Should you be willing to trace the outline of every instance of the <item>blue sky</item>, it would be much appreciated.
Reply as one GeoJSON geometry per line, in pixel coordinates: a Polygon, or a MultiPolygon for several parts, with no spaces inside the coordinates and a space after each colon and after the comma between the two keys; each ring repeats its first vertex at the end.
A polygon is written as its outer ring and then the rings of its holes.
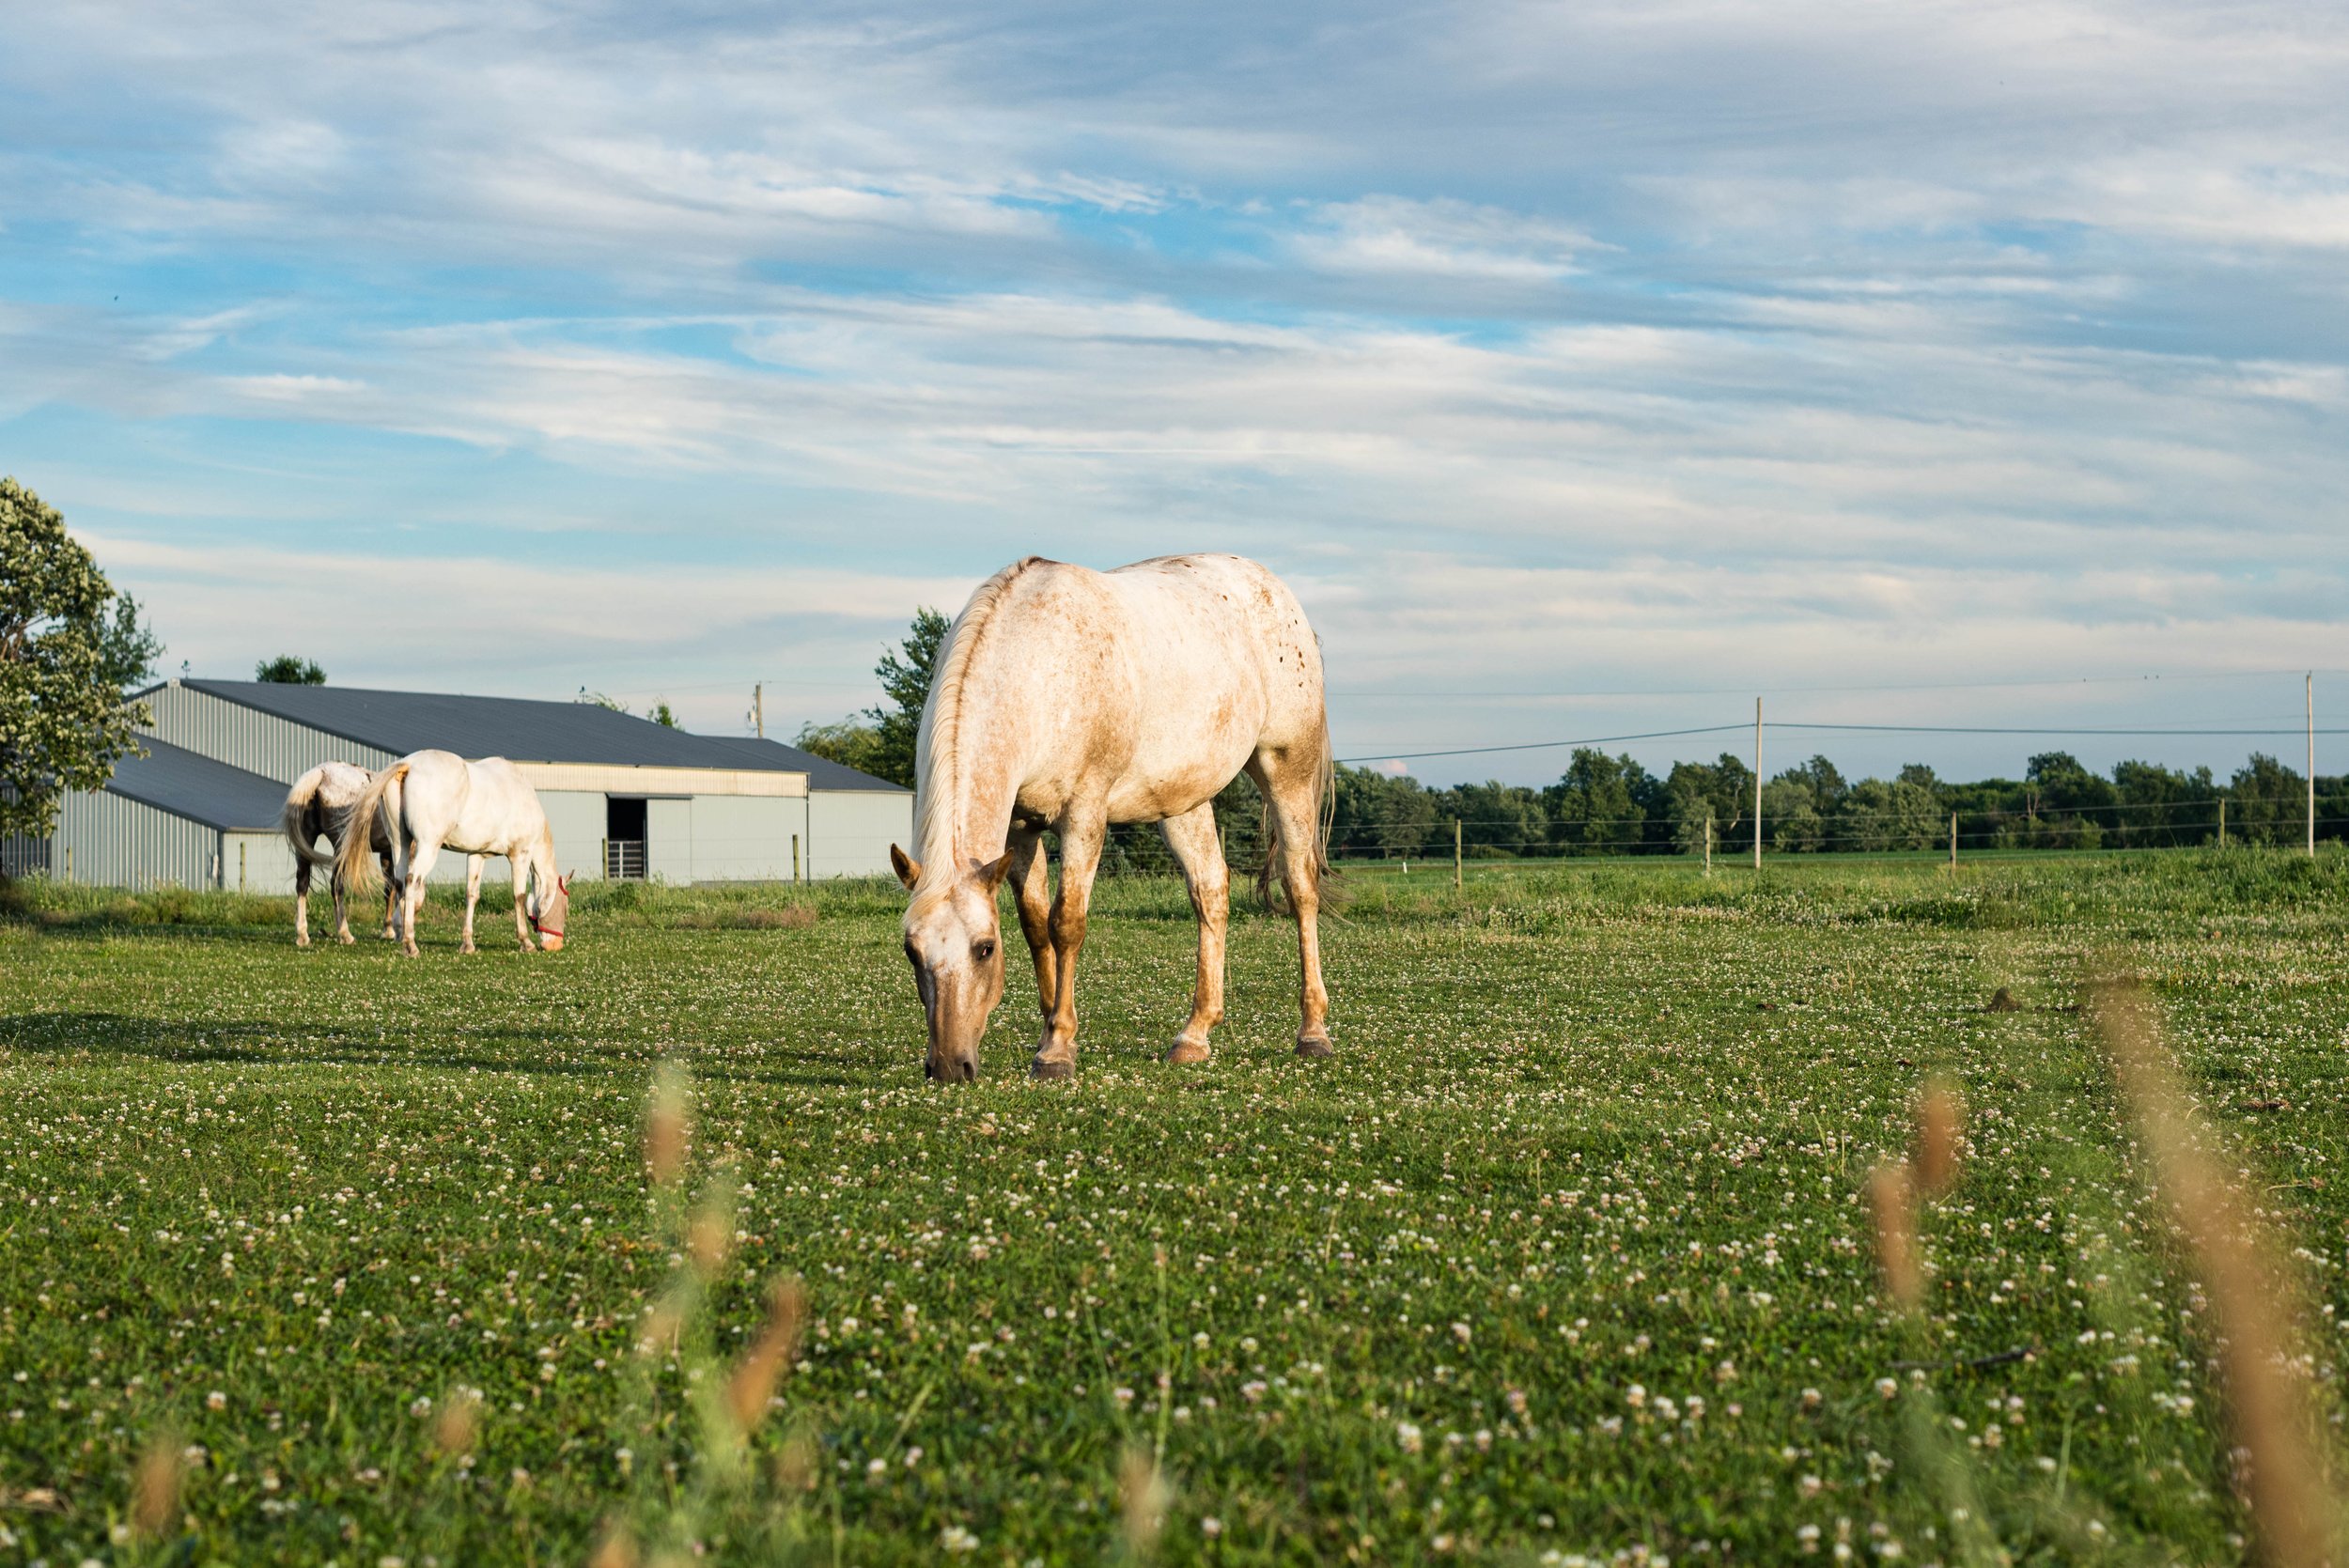
{"type": "MultiPolygon", "coordinates": [[[[2349,724],[2349,12],[2306,6],[1719,4],[924,8],[466,4],[97,4],[0,18],[0,464],[58,505],[196,674],[239,675],[280,649],[317,657],[339,682],[561,696],[583,684],[729,731],[764,679],[772,732],[869,701],[872,659],[919,602],[952,607],[996,566],[1031,551],[1103,566],[1182,549],[1241,550],[1289,576],[1325,637],[1341,753],[1361,756],[1739,722],[1766,689],[1773,716],[1834,722],[2291,728],[2308,667],[2349,724]]],[[[2046,739],[1785,734],[1769,758],[2014,772],[2046,739]]],[[[2080,737],[2078,754],[2233,765],[2253,739],[2080,737]]],[[[1555,776],[1559,753],[1418,761],[1422,778],[1555,776]]],[[[1718,748],[1699,737],[1626,745],[1653,765],[1718,748]]]]}

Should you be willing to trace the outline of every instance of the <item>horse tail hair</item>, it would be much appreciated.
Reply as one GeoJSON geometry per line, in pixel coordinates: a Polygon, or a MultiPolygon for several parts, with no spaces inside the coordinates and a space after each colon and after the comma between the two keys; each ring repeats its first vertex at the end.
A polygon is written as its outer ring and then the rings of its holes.
{"type": "Polygon", "coordinates": [[[314,834],[309,830],[310,817],[323,781],[323,768],[314,768],[296,782],[284,805],[281,816],[282,830],[299,862],[315,869],[334,864],[335,855],[317,850],[314,834]]]}
{"type": "Polygon", "coordinates": [[[371,824],[381,815],[391,842],[397,846],[403,838],[401,784],[409,770],[409,762],[399,761],[376,773],[343,822],[336,860],[336,874],[344,888],[360,896],[372,891],[380,879],[372,845],[371,824]]]}

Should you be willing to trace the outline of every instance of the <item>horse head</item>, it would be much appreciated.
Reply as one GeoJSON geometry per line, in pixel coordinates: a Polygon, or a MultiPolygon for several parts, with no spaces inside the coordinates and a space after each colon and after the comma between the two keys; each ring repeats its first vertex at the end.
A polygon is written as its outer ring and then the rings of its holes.
{"type": "Polygon", "coordinates": [[[556,876],[552,892],[543,893],[534,887],[530,909],[530,924],[539,936],[543,949],[548,953],[559,952],[565,943],[568,919],[569,881],[574,874],[556,876]]]}
{"type": "Polygon", "coordinates": [[[996,893],[1009,871],[1009,852],[990,863],[972,860],[962,873],[933,878],[924,887],[924,867],[893,845],[892,862],[902,883],[914,894],[904,918],[904,946],[926,1013],[927,1029],[926,1077],[933,1080],[968,1081],[976,1079],[978,1045],[1003,989],[1003,956],[996,893]]]}

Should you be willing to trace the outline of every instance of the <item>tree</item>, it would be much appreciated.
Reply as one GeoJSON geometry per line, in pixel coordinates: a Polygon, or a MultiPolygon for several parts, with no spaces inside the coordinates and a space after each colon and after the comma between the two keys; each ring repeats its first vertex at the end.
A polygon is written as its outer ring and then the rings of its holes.
{"type": "Polygon", "coordinates": [[[582,685],[574,700],[579,704],[596,706],[627,715],[630,710],[625,703],[603,692],[591,691],[582,685]]]}
{"type": "Polygon", "coordinates": [[[910,788],[915,785],[916,747],[923,711],[930,691],[936,660],[952,623],[933,607],[917,609],[900,653],[886,651],[874,669],[888,703],[863,710],[875,729],[874,766],[865,770],[910,788]]]}
{"type": "Polygon", "coordinates": [[[1654,781],[1629,753],[1614,758],[1595,748],[1576,748],[1561,780],[1542,792],[1551,840],[1566,854],[1638,853],[1645,837],[1645,798],[1655,792],[1654,781]]]}
{"type": "Polygon", "coordinates": [[[671,706],[664,698],[658,699],[647,716],[655,723],[674,729],[681,727],[671,706]]]}
{"type": "Polygon", "coordinates": [[[314,661],[289,654],[282,654],[273,659],[263,660],[257,664],[255,678],[257,682],[309,686],[326,685],[327,675],[323,669],[314,661]]]}
{"type": "Polygon", "coordinates": [[[106,606],[118,597],[86,550],[70,537],[61,515],[11,477],[0,478],[0,835],[46,835],[54,827],[58,800],[66,790],[102,788],[119,756],[138,753],[135,728],[150,717],[144,706],[123,702],[123,689],[144,677],[159,646],[139,623],[135,605],[124,598],[110,620],[106,606]]]}
{"type": "Polygon", "coordinates": [[[875,774],[879,760],[877,753],[879,737],[875,728],[848,718],[827,725],[811,722],[804,723],[792,743],[801,750],[868,774],[875,774]]]}

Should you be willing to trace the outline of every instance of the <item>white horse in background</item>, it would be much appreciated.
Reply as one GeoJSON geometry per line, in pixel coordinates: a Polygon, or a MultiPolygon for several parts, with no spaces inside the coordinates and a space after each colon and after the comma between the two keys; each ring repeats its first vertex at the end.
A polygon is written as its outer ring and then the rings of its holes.
{"type": "Polygon", "coordinates": [[[1210,1031],[1221,1017],[1229,877],[1214,818],[1213,799],[1244,768],[1263,794],[1276,835],[1278,868],[1298,924],[1301,969],[1299,1055],[1330,1054],[1316,921],[1325,859],[1321,812],[1332,774],[1320,657],[1314,632],[1291,591],[1265,567],[1233,555],[1185,555],[1148,560],[1105,573],[1032,557],[1004,569],[972,595],[941,648],[918,735],[915,858],[892,846],[893,864],[912,896],[904,920],[905,944],[928,1020],[927,1075],[933,1079],[975,1079],[977,1046],[1004,983],[995,892],[1008,879],[1034,961],[1044,1024],[1030,1069],[1042,1079],[1071,1077],[1075,1061],[1075,976],[1093,882],[1110,823],[1157,822],[1185,875],[1201,932],[1193,1008],[1165,1058],[1180,1063],[1208,1059],[1210,1031]],[[1040,836],[1059,834],[1062,879],[1053,897],[1040,836]]]}
{"type": "MultiPolygon", "coordinates": [[[[307,900],[314,869],[334,867],[345,830],[372,776],[365,768],[344,762],[328,762],[307,771],[291,786],[283,809],[281,826],[296,858],[296,905],[297,946],[308,947],[307,900]],[[322,853],[316,847],[319,838],[325,837],[334,848],[322,853]]],[[[355,941],[348,921],[346,889],[339,872],[330,874],[336,938],[346,945],[355,941]]],[[[390,880],[391,842],[378,824],[370,824],[369,846],[380,859],[385,878],[390,880]]],[[[386,939],[395,936],[395,889],[387,886],[382,935],[386,939]]]]}
{"type": "MultiPolygon", "coordinates": [[[[568,878],[557,874],[552,829],[535,791],[507,759],[497,757],[470,762],[445,751],[427,750],[406,756],[375,775],[354,809],[355,815],[379,822],[392,845],[391,880],[400,893],[400,933],[405,954],[416,956],[415,925],[429,873],[443,846],[468,856],[466,902],[460,953],[474,953],[474,922],[485,858],[500,854],[509,861],[518,935],[523,950],[533,950],[535,929],[550,953],[563,947],[568,921],[568,878]]],[[[352,887],[370,887],[375,870],[360,833],[347,832],[337,858],[338,874],[352,887]]]]}

